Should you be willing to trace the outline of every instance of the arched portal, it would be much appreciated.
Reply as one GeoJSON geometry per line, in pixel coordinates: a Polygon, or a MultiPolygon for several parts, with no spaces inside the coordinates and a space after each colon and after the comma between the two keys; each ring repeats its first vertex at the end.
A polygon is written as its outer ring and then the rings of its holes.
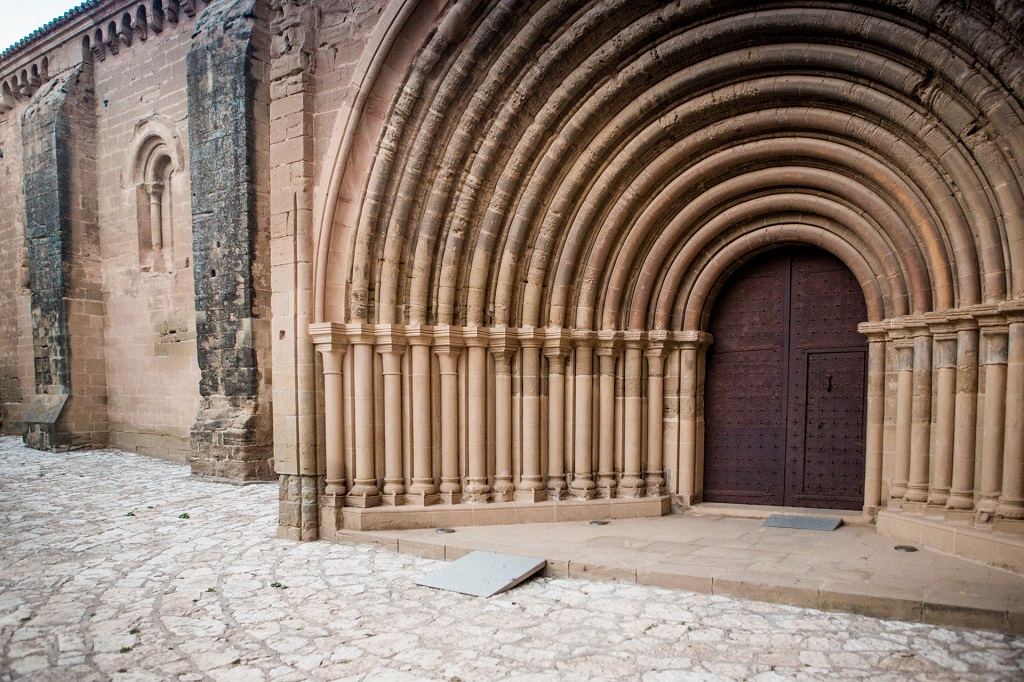
{"type": "Polygon", "coordinates": [[[853,273],[835,256],[808,246],[785,246],[757,256],[733,273],[717,297],[709,323],[714,342],[706,354],[704,494],[705,501],[847,509],[859,509],[864,501],[867,340],[856,329],[867,317],[864,295],[853,273]]]}

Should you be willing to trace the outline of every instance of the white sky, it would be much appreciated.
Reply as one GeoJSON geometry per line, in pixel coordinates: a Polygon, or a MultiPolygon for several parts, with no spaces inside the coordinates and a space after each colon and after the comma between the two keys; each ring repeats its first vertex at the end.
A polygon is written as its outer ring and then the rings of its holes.
{"type": "Polygon", "coordinates": [[[62,15],[70,9],[79,5],[85,0],[0,0],[0,52],[25,37],[51,20],[62,15]]]}

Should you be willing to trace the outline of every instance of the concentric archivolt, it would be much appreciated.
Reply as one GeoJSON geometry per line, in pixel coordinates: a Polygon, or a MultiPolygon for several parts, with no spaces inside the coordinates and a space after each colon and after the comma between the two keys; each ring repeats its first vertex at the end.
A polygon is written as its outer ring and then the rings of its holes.
{"type": "Polygon", "coordinates": [[[961,3],[933,3],[908,11],[888,2],[796,6],[791,2],[765,3],[753,11],[746,2],[457,2],[441,15],[407,69],[379,129],[359,205],[334,225],[331,251],[351,258],[327,261],[321,279],[336,266],[344,269],[341,295],[321,306],[326,317],[361,322],[593,329],[681,329],[700,324],[707,267],[778,240],[818,244],[843,259],[863,284],[872,320],[993,302],[1024,295],[1024,69],[1012,11],[1004,10],[1001,20],[961,3]]]}

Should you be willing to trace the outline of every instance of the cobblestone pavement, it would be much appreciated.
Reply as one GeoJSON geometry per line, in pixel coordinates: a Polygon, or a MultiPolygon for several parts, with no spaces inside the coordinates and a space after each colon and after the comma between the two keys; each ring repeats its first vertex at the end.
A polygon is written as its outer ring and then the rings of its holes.
{"type": "Polygon", "coordinates": [[[486,600],[416,586],[413,581],[441,563],[364,545],[293,542],[275,539],[276,486],[239,487],[193,479],[185,466],[111,450],[50,454],[27,450],[17,438],[0,438],[0,680],[449,680],[633,680],[654,681],[743,679],[1008,680],[1024,678],[1024,639],[986,632],[948,629],[631,585],[542,578],[486,600]]]}

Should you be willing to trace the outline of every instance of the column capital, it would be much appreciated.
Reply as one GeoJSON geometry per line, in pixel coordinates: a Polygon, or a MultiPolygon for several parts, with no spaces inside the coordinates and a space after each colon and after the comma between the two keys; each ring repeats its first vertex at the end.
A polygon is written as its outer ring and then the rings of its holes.
{"type": "Polygon", "coordinates": [[[321,352],[333,350],[339,350],[343,352],[347,349],[349,342],[345,332],[345,325],[331,322],[311,323],[308,328],[309,335],[317,350],[321,352]]]}
{"type": "Polygon", "coordinates": [[[691,348],[699,350],[705,349],[713,343],[713,337],[710,333],[698,330],[682,330],[684,331],[671,332],[669,338],[680,347],[691,348]]]}
{"type": "Polygon", "coordinates": [[[544,329],[533,327],[522,327],[517,330],[516,336],[521,347],[526,348],[539,348],[543,346],[544,338],[544,329]]]}
{"type": "Polygon", "coordinates": [[[570,331],[560,327],[549,327],[544,330],[543,351],[545,356],[550,358],[557,357],[564,357],[572,349],[572,337],[570,331]]]}
{"type": "Polygon", "coordinates": [[[598,333],[592,330],[571,330],[570,335],[572,345],[576,347],[593,347],[599,340],[598,333]]]}
{"type": "Polygon", "coordinates": [[[376,325],[374,342],[377,352],[382,353],[393,353],[400,354],[404,353],[406,343],[404,329],[397,325],[376,325]]]}
{"type": "Polygon", "coordinates": [[[881,322],[865,322],[858,325],[857,329],[859,333],[867,338],[869,342],[883,342],[887,340],[888,336],[888,330],[885,324],[881,322]]]}
{"type": "Polygon", "coordinates": [[[1024,299],[1015,299],[1017,300],[1006,301],[999,305],[999,309],[1003,314],[1006,320],[1007,324],[1013,324],[1024,323],[1024,299]]]}
{"type": "Polygon", "coordinates": [[[404,336],[406,343],[410,346],[429,346],[433,344],[434,334],[433,326],[418,325],[408,325],[404,327],[404,336]]]}
{"type": "Polygon", "coordinates": [[[620,333],[624,347],[628,349],[643,349],[646,341],[644,333],[642,331],[634,330],[627,330],[620,333]]]}
{"type": "Polygon", "coordinates": [[[477,326],[465,327],[460,329],[463,343],[465,347],[487,347],[489,344],[489,333],[487,329],[477,326]]]}
{"type": "Polygon", "coordinates": [[[1000,312],[999,306],[995,305],[979,305],[970,307],[970,313],[977,322],[980,329],[984,332],[986,328],[990,328],[1004,326],[1006,322],[1005,318],[1000,312]]]}
{"type": "Polygon", "coordinates": [[[600,357],[612,357],[621,346],[618,334],[615,330],[601,330],[597,332],[597,343],[595,349],[595,353],[600,357]]]}
{"type": "Polygon", "coordinates": [[[464,345],[464,340],[461,328],[444,325],[434,326],[434,349],[437,354],[442,355],[456,355],[460,354],[464,345]]]}
{"type": "Polygon", "coordinates": [[[344,326],[344,332],[351,344],[363,344],[372,345],[375,341],[375,330],[373,325],[360,323],[349,323],[344,326]]]}
{"type": "Polygon", "coordinates": [[[518,347],[518,341],[513,331],[503,326],[501,327],[492,327],[489,331],[489,349],[496,359],[507,359],[514,355],[518,347]]]}
{"type": "Polygon", "coordinates": [[[909,316],[903,319],[903,328],[907,336],[915,338],[931,334],[930,320],[928,316],[922,315],[909,316]]]}

